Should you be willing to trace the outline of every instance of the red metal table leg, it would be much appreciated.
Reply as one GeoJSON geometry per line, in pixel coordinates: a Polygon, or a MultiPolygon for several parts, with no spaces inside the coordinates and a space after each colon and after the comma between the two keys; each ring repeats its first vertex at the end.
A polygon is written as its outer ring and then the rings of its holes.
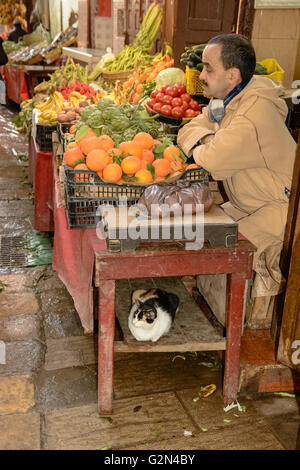
{"type": "Polygon", "coordinates": [[[112,414],[113,385],[113,370],[114,348],[114,335],[115,313],[115,280],[107,280],[100,283],[99,290],[98,338],[98,409],[100,414],[112,414]]]}
{"type": "Polygon", "coordinates": [[[225,368],[223,389],[224,405],[226,406],[236,401],[237,397],[239,378],[240,354],[240,350],[243,314],[244,293],[246,284],[246,280],[238,274],[231,274],[229,277],[229,282],[230,286],[228,304],[227,324],[226,343],[225,368]]]}

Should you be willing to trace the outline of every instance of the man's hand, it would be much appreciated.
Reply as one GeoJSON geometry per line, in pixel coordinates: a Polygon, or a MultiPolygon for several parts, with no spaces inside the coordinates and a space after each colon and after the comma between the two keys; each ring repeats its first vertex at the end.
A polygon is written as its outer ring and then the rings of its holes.
{"type": "Polygon", "coordinates": [[[208,143],[212,140],[214,139],[214,134],[211,134],[207,135],[203,138],[201,140],[203,144],[207,144],[208,143]]]}

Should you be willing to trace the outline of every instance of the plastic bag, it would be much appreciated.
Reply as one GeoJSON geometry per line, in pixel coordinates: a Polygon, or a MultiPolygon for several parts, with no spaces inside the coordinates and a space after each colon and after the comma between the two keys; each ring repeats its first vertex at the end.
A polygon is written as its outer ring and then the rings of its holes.
{"type": "Polygon", "coordinates": [[[207,212],[213,204],[213,197],[209,188],[206,184],[199,182],[193,182],[180,180],[174,183],[162,183],[152,184],[147,187],[138,201],[138,205],[145,213],[145,208],[149,216],[164,216],[164,211],[168,212],[170,207],[174,208],[174,212],[181,209],[181,213],[190,214],[194,214],[202,210],[202,206],[198,206],[203,204],[204,212],[207,212]]]}

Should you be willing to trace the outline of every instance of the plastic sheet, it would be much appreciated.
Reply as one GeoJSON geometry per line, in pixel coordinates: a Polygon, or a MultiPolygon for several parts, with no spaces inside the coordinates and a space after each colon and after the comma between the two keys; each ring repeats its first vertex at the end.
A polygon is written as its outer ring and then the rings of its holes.
{"type": "Polygon", "coordinates": [[[149,185],[145,190],[138,202],[138,206],[145,206],[149,215],[153,216],[164,215],[164,210],[169,211],[169,207],[182,210],[185,214],[192,213],[196,213],[199,208],[200,210],[199,204],[204,205],[204,211],[207,212],[213,203],[213,197],[209,188],[207,185],[199,182],[192,182],[180,180],[172,184],[161,183],[149,185]]]}

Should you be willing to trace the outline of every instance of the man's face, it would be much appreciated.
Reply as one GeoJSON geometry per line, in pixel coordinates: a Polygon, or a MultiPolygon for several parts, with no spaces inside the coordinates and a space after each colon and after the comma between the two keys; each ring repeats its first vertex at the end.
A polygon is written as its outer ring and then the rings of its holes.
{"type": "Polygon", "coordinates": [[[230,70],[232,69],[225,70],[221,59],[221,44],[212,44],[206,46],[203,52],[202,61],[204,66],[199,78],[202,82],[203,92],[206,97],[224,99],[229,92],[234,88],[234,86],[230,78],[230,70]]]}

